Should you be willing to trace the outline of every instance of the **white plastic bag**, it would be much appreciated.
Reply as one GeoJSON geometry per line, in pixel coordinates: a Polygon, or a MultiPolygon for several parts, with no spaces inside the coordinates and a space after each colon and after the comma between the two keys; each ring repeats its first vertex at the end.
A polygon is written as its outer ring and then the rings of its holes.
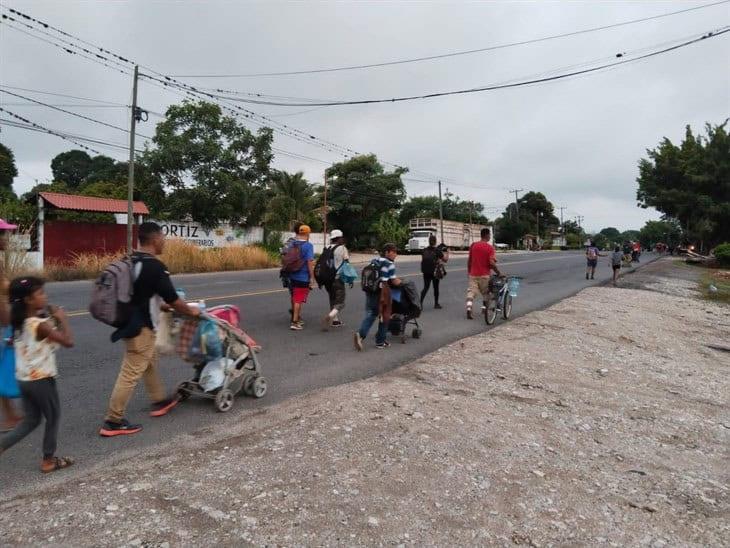
{"type": "Polygon", "coordinates": [[[220,387],[224,384],[225,376],[226,374],[235,362],[233,360],[226,358],[221,358],[208,362],[202,371],[199,383],[202,389],[207,392],[214,390],[220,387]]]}
{"type": "Polygon", "coordinates": [[[159,355],[169,355],[174,354],[175,348],[173,341],[172,332],[173,316],[171,312],[160,312],[157,321],[155,347],[159,355]]]}

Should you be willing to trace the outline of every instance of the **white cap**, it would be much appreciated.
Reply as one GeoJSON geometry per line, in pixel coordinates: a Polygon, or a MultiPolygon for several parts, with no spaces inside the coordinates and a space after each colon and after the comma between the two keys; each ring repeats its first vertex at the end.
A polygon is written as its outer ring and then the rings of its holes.
{"type": "Polygon", "coordinates": [[[338,229],[334,229],[336,230],[332,230],[330,234],[330,239],[332,240],[334,239],[343,237],[343,232],[340,230],[338,229]]]}

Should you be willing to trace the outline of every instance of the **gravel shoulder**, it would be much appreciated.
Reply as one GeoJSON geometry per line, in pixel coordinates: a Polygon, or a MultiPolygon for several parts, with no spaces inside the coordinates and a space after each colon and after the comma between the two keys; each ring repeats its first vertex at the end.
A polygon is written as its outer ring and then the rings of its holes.
{"type": "MultiPolygon", "coordinates": [[[[730,308],[671,291],[686,282],[667,274],[677,266],[663,258],[645,276],[640,270],[622,279],[620,288],[592,287],[549,308],[501,324],[490,332],[459,341],[389,374],[346,385],[320,390],[232,419],[211,413],[211,426],[193,436],[179,436],[155,451],[121,454],[85,473],[61,472],[40,489],[5,495],[0,504],[0,545],[136,546],[217,545],[572,545],[721,546],[730,538],[730,354],[710,347],[728,339],[730,308]],[[624,288],[659,281],[663,291],[624,288]]],[[[374,349],[366,357],[378,360],[374,349]]]]}

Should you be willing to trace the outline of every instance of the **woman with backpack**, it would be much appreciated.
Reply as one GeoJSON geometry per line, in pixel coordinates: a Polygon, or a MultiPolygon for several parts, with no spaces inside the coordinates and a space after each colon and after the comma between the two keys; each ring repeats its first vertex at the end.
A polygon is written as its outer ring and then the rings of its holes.
{"type": "Polygon", "coordinates": [[[421,268],[424,284],[420,297],[421,308],[423,308],[423,303],[431,285],[433,283],[434,295],[435,309],[441,309],[442,307],[439,303],[439,292],[440,280],[444,277],[446,273],[444,264],[448,261],[448,249],[445,245],[436,246],[436,235],[429,235],[429,246],[423,250],[422,255],[421,268]]]}
{"type": "Polygon", "coordinates": [[[591,240],[586,250],[587,265],[586,272],[586,280],[590,279],[594,279],[595,271],[597,266],[598,258],[605,255],[600,254],[599,249],[595,245],[593,241],[591,240]]]}

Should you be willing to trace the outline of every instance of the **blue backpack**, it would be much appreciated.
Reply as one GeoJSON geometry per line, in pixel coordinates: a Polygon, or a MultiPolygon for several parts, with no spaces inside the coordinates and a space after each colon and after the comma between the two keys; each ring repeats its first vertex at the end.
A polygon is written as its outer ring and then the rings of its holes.
{"type": "Polygon", "coordinates": [[[16,398],[20,397],[20,390],[15,375],[15,354],[12,345],[12,327],[8,326],[7,328],[0,328],[0,397],[11,398],[16,398]]]}

